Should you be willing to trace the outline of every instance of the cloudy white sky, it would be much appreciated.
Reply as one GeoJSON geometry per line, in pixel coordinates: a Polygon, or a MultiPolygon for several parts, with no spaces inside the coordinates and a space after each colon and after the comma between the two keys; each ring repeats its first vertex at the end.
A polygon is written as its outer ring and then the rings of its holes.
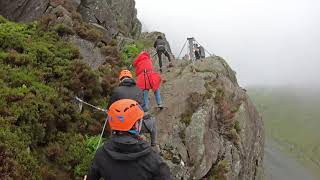
{"type": "Polygon", "coordinates": [[[144,25],[144,29],[151,31],[155,30],[164,32],[171,44],[174,54],[178,55],[182,46],[188,36],[193,36],[212,53],[224,57],[236,72],[241,85],[245,86],[252,85],[312,85],[316,84],[320,87],[320,0],[192,0],[136,0],[136,6],[138,10],[138,16],[144,25]]]}

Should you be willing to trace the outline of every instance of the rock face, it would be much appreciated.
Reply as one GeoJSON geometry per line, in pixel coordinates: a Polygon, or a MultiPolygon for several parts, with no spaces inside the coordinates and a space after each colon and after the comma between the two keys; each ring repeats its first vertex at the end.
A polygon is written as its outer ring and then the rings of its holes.
{"type": "Polygon", "coordinates": [[[83,17],[85,21],[90,22],[96,23],[104,27],[115,35],[119,33],[127,37],[138,38],[141,32],[142,26],[140,22],[137,18],[137,12],[135,8],[135,0],[98,0],[100,1],[94,0],[82,0],[80,5],[79,10],[83,17]]]}
{"type": "Polygon", "coordinates": [[[170,45],[166,38],[166,35],[164,33],[155,31],[153,32],[145,32],[141,33],[140,39],[145,40],[151,41],[153,47],[153,44],[156,40],[158,36],[162,36],[163,38],[166,42],[166,48],[168,52],[172,55],[172,53],[170,45]]]}
{"type": "Polygon", "coordinates": [[[43,15],[47,8],[49,4],[49,0],[13,0],[15,1],[9,0],[1,0],[0,3],[0,15],[2,15],[8,19],[15,21],[30,21],[35,20],[39,18],[43,15]]]}
{"type": "Polygon", "coordinates": [[[0,14],[9,19],[15,21],[33,21],[45,16],[42,20],[48,24],[46,25],[62,24],[64,31],[68,30],[69,34],[66,40],[68,40],[79,48],[81,56],[87,64],[88,64],[93,68],[97,68],[102,65],[107,61],[116,61],[115,58],[119,59],[118,55],[114,56],[109,56],[102,52],[110,51],[108,47],[103,49],[102,48],[109,45],[112,41],[112,39],[116,39],[120,49],[125,43],[132,42],[140,36],[142,26],[140,22],[137,18],[137,11],[135,8],[135,0],[28,0],[6,1],[5,0],[0,2],[0,14]]]}
{"type": "Polygon", "coordinates": [[[60,5],[67,7],[66,9],[71,10],[78,10],[86,22],[98,24],[105,28],[108,32],[114,36],[121,34],[126,37],[134,38],[138,38],[140,35],[142,26],[140,22],[137,18],[137,11],[135,8],[135,0],[15,0],[17,1],[2,0],[0,3],[0,14],[9,19],[15,21],[32,21],[38,19],[43,16],[48,8],[54,8],[60,5]]]}
{"type": "Polygon", "coordinates": [[[108,61],[114,61],[117,56],[110,56],[104,53],[110,51],[110,48],[104,46],[109,46],[113,39],[118,40],[120,49],[126,42],[132,42],[140,36],[142,26],[140,22],[137,18],[137,11],[135,8],[135,0],[18,0],[16,1],[0,1],[0,14],[9,19],[15,21],[32,21],[42,18],[42,22],[46,22],[47,26],[52,25],[60,24],[63,29],[62,31],[68,31],[67,37],[65,39],[69,41],[79,48],[81,56],[85,62],[93,68],[97,68],[108,61]]]}
{"type": "Polygon", "coordinates": [[[263,174],[262,163],[263,159],[264,135],[263,123],[261,118],[246,93],[238,84],[234,73],[224,60],[218,57],[214,57],[202,61],[198,61],[193,64],[185,61],[176,63],[176,67],[165,73],[164,78],[166,81],[161,87],[162,96],[165,106],[168,108],[160,112],[155,112],[158,122],[158,136],[162,156],[170,166],[174,179],[257,179],[263,179],[263,174]]]}
{"type": "Polygon", "coordinates": [[[96,69],[104,63],[106,58],[105,57],[101,52],[101,50],[100,48],[95,46],[95,44],[89,41],[72,36],[69,39],[70,42],[79,48],[79,51],[81,55],[86,61],[92,68],[96,69]]]}

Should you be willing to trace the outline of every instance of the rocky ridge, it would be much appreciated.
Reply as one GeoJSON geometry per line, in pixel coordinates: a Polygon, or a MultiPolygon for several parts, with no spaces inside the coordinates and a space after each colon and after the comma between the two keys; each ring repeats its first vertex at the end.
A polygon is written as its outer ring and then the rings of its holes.
{"type": "MultiPolygon", "coordinates": [[[[262,167],[264,139],[264,133],[262,120],[246,93],[238,84],[234,72],[221,57],[213,57],[193,63],[185,61],[175,61],[175,67],[164,74],[165,81],[161,89],[166,108],[163,112],[154,112],[158,122],[158,136],[162,156],[168,163],[175,179],[262,179],[263,173],[262,167]]],[[[151,46],[156,37],[163,34],[159,32],[147,33],[141,33],[141,24],[136,17],[135,0],[38,0],[22,0],[20,1],[0,1],[0,14],[14,21],[30,21],[42,18],[42,23],[46,25],[55,24],[62,24],[61,33],[66,40],[78,47],[83,60],[92,67],[96,69],[103,65],[116,64],[118,60],[114,54],[113,39],[117,39],[118,47],[139,37],[151,46]]],[[[152,49],[148,49],[152,55],[156,52],[152,49]]]]}
{"type": "Polygon", "coordinates": [[[200,61],[194,63],[183,61],[177,61],[176,67],[165,73],[164,77],[165,81],[161,89],[163,99],[167,108],[161,112],[154,111],[157,118],[159,145],[160,143],[161,154],[170,166],[175,179],[263,179],[263,174],[262,161],[263,163],[264,132],[262,119],[246,93],[238,84],[234,72],[222,58],[216,56],[200,61]]]}

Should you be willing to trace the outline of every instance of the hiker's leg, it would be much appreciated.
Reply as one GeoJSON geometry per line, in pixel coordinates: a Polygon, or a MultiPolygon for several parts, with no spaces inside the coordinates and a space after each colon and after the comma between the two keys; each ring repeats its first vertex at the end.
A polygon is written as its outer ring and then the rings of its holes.
{"type": "Polygon", "coordinates": [[[153,117],[151,118],[152,126],[152,131],[150,132],[151,142],[151,146],[156,146],[157,144],[157,132],[155,119],[153,117]]]}
{"type": "Polygon", "coordinates": [[[168,52],[166,50],[164,53],[167,58],[168,58],[169,62],[171,62],[171,58],[168,52]]]}
{"type": "Polygon", "coordinates": [[[159,62],[159,67],[162,68],[162,52],[161,51],[157,51],[158,58],[159,62]]]}
{"type": "Polygon", "coordinates": [[[158,106],[161,105],[162,105],[161,97],[160,93],[160,89],[157,89],[154,93],[156,101],[158,106]]]}
{"type": "Polygon", "coordinates": [[[143,127],[141,132],[144,133],[149,133],[151,138],[151,146],[154,146],[158,143],[156,142],[157,134],[155,118],[151,116],[147,116],[149,117],[144,117],[143,120],[143,124],[142,128],[143,127]]]}
{"type": "Polygon", "coordinates": [[[149,90],[144,90],[143,93],[143,98],[144,104],[143,109],[146,113],[149,109],[149,97],[148,96],[149,90]]]}

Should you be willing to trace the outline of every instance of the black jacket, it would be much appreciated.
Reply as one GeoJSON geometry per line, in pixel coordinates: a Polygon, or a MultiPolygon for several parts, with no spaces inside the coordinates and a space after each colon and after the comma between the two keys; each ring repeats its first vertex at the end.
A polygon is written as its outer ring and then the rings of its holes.
{"type": "Polygon", "coordinates": [[[170,180],[171,178],[170,171],[168,167],[162,160],[159,154],[153,151],[146,141],[141,140],[133,136],[129,135],[115,135],[110,141],[105,143],[104,146],[98,149],[95,156],[87,179],[90,180],[99,180],[100,176],[106,180],[170,180]]]}
{"type": "Polygon", "coordinates": [[[162,39],[157,39],[154,43],[154,48],[156,48],[158,50],[166,50],[165,45],[166,45],[166,41],[162,39]]]}
{"type": "Polygon", "coordinates": [[[143,93],[141,89],[136,86],[136,82],[132,79],[130,78],[126,78],[128,79],[124,79],[119,85],[119,87],[115,88],[110,98],[109,103],[107,108],[109,109],[110,105],[116,101],[123,99],[131,99],[137,101],[143,108],[143,93]]]}

